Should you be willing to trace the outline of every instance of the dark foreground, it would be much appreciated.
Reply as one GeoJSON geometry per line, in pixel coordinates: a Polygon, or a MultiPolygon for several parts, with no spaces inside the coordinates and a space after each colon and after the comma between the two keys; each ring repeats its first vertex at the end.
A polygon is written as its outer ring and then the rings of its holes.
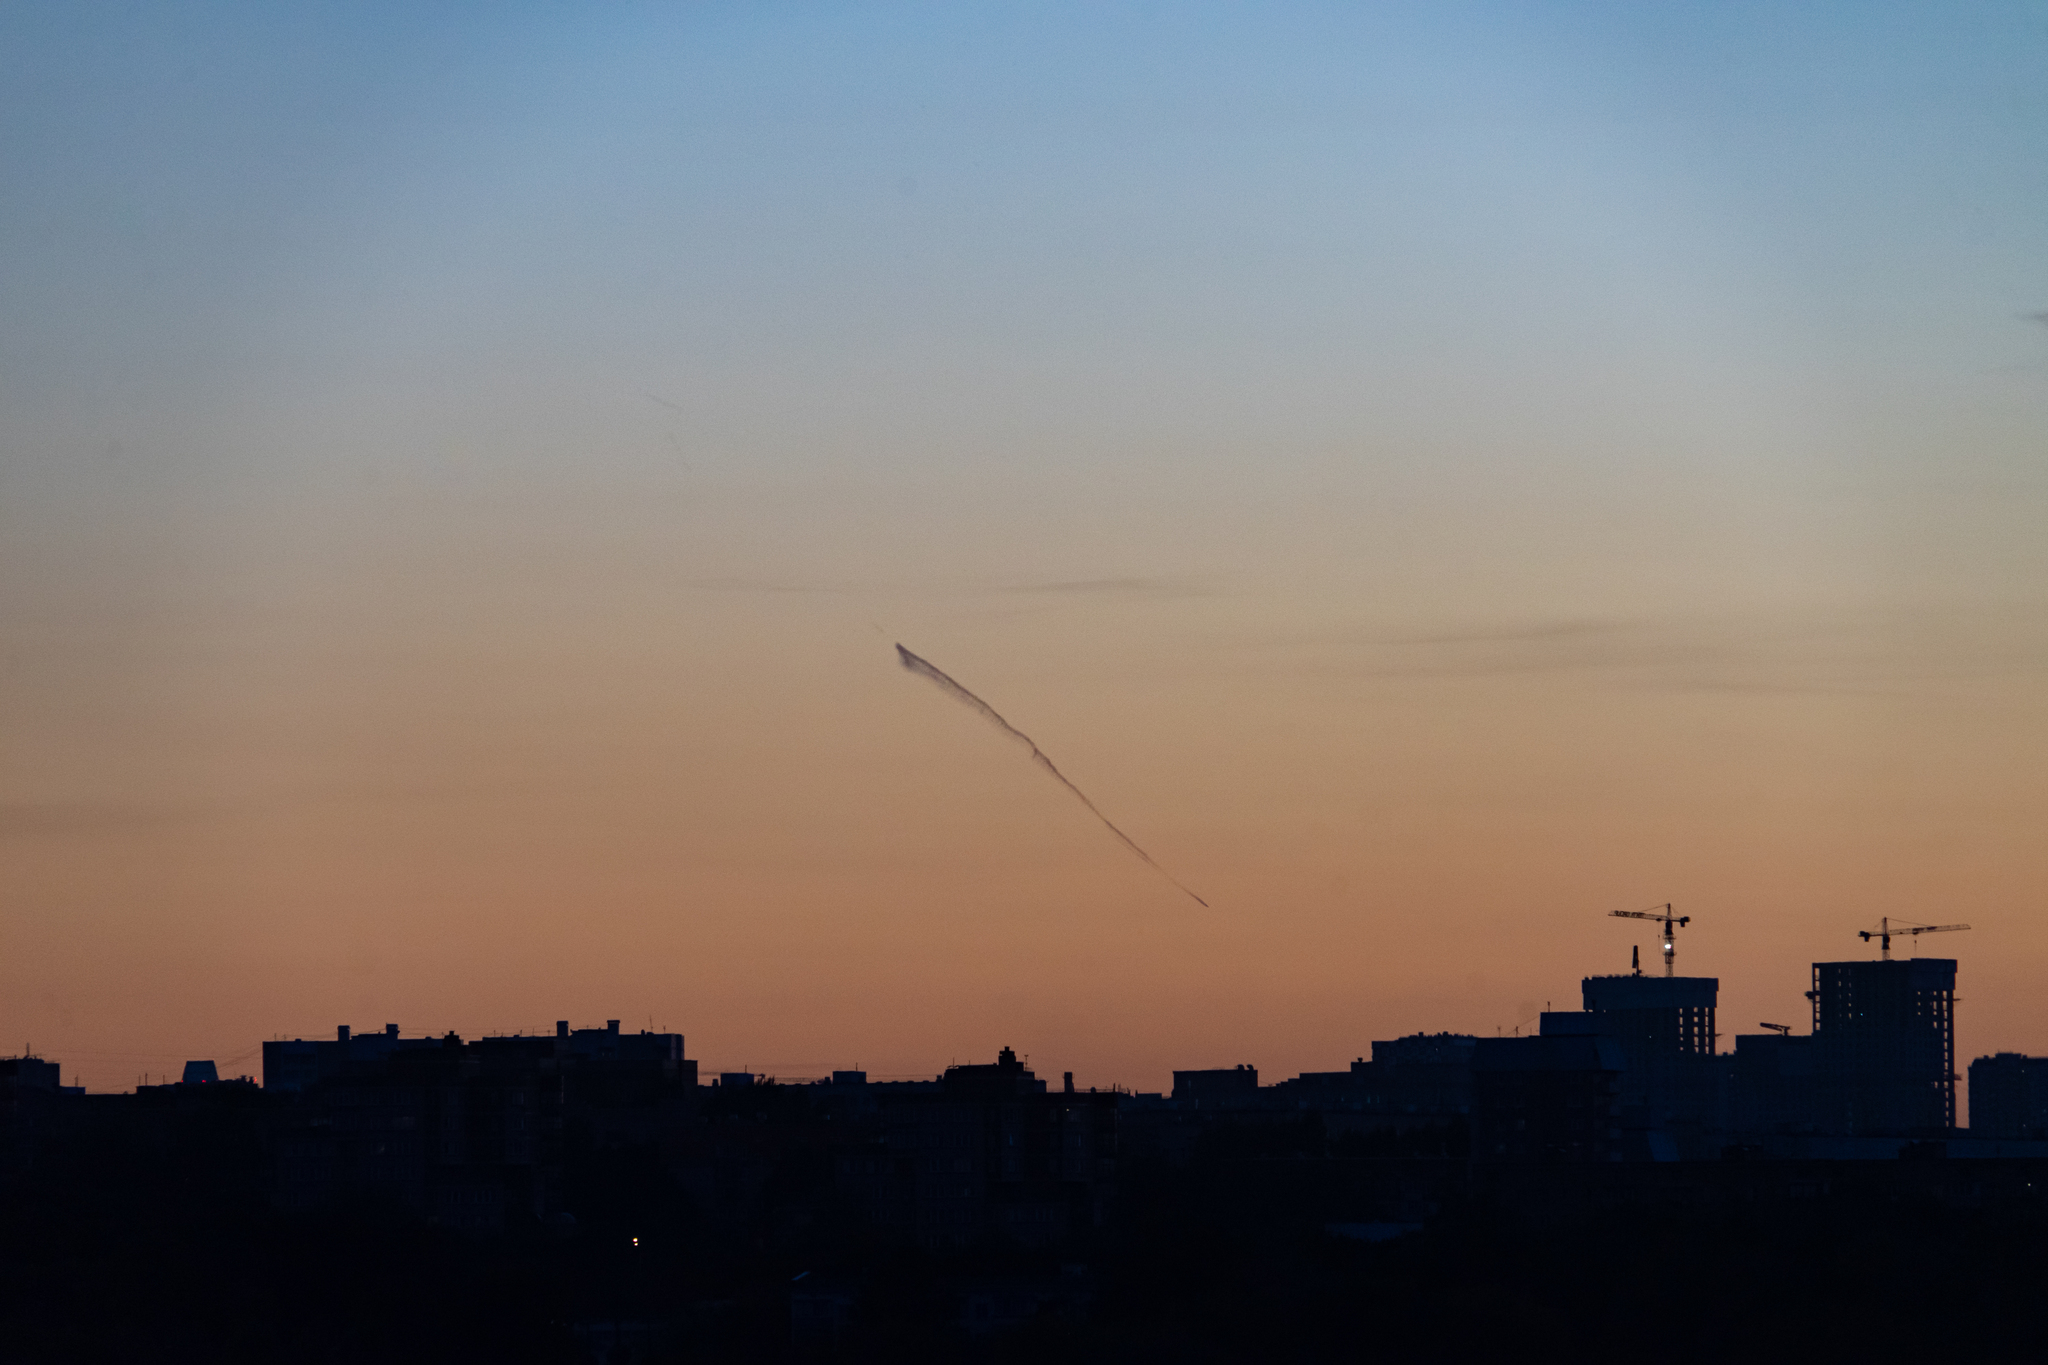
{"type": "Polygon", "coordinates": [[[688,1360],[1179,1361],[1325,1360],[1840,1361],[2024,1359],[2039,1354],[2048,1218],[2032,1170],[2000,1163],[1862,1163],[1809,1172],[1761,1171],[1681,1181],[1636,1169],[1543,1182],[1541,1199],[1475,1183],[1457,1160],[1310,1163],[1228,1155],[1182,1170],[1136,1167],[1125,1177],[1111,1226],[1049,1253],[921,1252],[872,1244],[852,1221],[779,1219],[773,1190],[749,1225],[708,1225],[656,1172],[619,1167],[585,1179],[576,1226],[469,1237],[374,1209],[286,1216],[195,1169],[52,1160],[7,1187],[0,1217],[0,1355],[30,1361],[684,1361],[688,1360]],[[1420,1225],[1347,1222],[1391,1176],[1433,1195],[1420,1225]]]}

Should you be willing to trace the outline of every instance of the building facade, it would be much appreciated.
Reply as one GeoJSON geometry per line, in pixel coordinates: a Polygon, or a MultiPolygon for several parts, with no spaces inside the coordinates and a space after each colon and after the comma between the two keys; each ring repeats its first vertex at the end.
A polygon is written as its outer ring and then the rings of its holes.
{"type": "Polygon", "coordinates": [[[2036,1058],[2014,1053],[2001,1053],[1972,1061],[1968,1074],[1971,1135],[2004,1140],[2036,1140],[2048,1138],[2048,1058],[2036,1058]]]}
{"type": "Polygon", "coordinates": [[[1955,1127],[1954,1000],[1957,962],[1952,959],[1906,959],[1813,963],[1811,996],[1816,1067],[1816,1123],[1822,1131],[1851,1135],[1945,1135],[1955,1127]]]}

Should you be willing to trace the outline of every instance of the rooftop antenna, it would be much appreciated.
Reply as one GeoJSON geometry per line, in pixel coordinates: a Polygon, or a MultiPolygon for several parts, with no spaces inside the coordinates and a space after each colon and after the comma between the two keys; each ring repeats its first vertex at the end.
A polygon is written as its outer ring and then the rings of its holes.
{"type": "Polygon", "coordinates": [[[1908,922],[1894,927],[1887,917],[1881,918],[1879,930],[1858,931],[1858,937],[1866,943],[1876,937],[1881,943],[1881,960],[1890,961],[1891,938],[1895,935],[1912,936],[1930,932],[1945,932],[1967,930],[1972,926],[1964,924],[1931,925],[1908,922]]]}
{"type": "Polygon", "coordinates": [[[1627,911],[1610,912],[1612,917],[1637,919],[1662,923],[1661,942],[1664,966],[1664,976],[1668,978],[1674,975],[1675,939],[1675,928],[1688,924],[1691,917],[1673,915],[1671,904],[1667,903],[1661,908],[1661,913],[1654,911],[1635,912],[1627,911]]]}

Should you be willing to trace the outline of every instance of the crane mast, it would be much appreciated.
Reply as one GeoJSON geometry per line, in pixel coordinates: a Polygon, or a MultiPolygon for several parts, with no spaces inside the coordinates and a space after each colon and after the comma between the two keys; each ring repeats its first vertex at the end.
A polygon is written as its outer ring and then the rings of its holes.
{"type": "Polygon", "coordinates": [[[1894,935],[1913,936],[1930,932],[1946,932],[1966,930],[1972,927],[1967,924],[1928,925],[1908,922],[1893,926],[1888,917],[1883,917],[1877,930],[1858,931],[1858,937],[1867,943],[1874,938],[1879,940],[1881,947],[1881,960],[1891,961],[1891,940],[1894,935]]]}
{"type": "Polygon", "coordinates": [[[1611,917],[1643,920],[1660,923],[1662,927],[1661,944],[1664,967],[1664,976],[1668,978],[1674,976],[1675,942],[1675,929],[1689,923],[1690,916],[1674,915],[1672,904],[1666,903],[1659,911],[1612,911],[1611,917]]]}

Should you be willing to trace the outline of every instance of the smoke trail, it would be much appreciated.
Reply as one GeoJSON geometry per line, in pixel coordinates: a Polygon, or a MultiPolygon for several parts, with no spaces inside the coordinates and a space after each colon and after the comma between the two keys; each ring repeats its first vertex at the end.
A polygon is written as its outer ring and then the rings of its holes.
{"type": "Polygon", "coordinates": [[[1173,885],[1207,909],[1208,903],[1165,870],[1148,854],[1109,820],[1082,791],[1065,776],[1029,737],[1011,725],[989,705],[944,672],[899,644],[895,645],[902,667],[926,678],[957,699],[973,708],[1008,735],[1028,747],[1033,760],[1040,765],[1087,807],[1116,838],[1173,885]]]}

